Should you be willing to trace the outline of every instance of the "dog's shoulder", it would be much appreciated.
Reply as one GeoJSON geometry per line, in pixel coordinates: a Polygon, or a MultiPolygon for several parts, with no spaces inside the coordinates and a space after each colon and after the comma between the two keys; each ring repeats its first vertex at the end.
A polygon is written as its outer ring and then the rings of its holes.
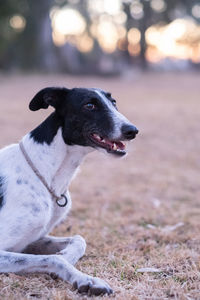
{"type": "Polygon", "coordinates": [[[0,149],[0,166],[2,165],[6,158],[10,158],[15,156],[15,153],[19,152],[19,149],[18,144],[11,144],[9,145],[4,147],[0,149]]]}

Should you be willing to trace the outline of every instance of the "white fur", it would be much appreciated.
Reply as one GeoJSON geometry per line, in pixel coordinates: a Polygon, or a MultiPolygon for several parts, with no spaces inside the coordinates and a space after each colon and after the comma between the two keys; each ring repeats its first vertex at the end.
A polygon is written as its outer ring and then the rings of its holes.
{"type": "MultiPolygon", "coordinates": [[[[69,193],[67,191],[68,203],[64,209],[60,207],[53,201],[51,196],[46,188],[27,163],[20,149],[18,144],[4,148],[0,151],[1,173],[4,177],[10,179],[6,183],[6,188],[5,203],[0,212],[0,226],[1,230],[0,237],[0,250],[10,250],[20,252],[28,245],[51,231],[53,227],[63,219],[69,211],[71,207],[71,201],[69,193]],[[28,214],[29,218],[23,218],[28,214]],[[15,234],[15,239],[12,238],[15,234]]],[[[87,153],[91,151],[91,148],[78,146],[66,146],[61,135],[61,130],[60,128],[51,145],[43,144],[38,144],[33,141],[28,134],[23,139],[23,144],[33,163],[47,181],[48,185],[52,187],[57,195],[59,195],[66,191],[82,160],[87,153]]]]}
{"type": "Polygon", "coordinates": [[[103,280],[86,275],[79,271],[73,266],[84,254],[86,246],[85,240],[81,236],[76,236],[68,238],[56,238],[47,235],[67,214],[71,207],[71,201],[68,189],[69,185],[85,155],[93,150],[91,147],[71,146],[65,144],[62,137],[61,129],[59,129],[51,145],[35,143],[28,133],[23,139],[23,145],[30,158],[40,173],[46,180],[49,186],[53,188],[56,194],[59,195],[66,191],[68,202],[67,207],[59,207],[46,188],[27,163],[20,149],[18,144],[16,144],[6,147],[0,151],[0,164],[1,176],[7,180],[4,183],[5,190],[4,197],[4,203],[0,210],[0,272],[53,272],[71,283],[81,292],[86,288],[91,294],[108,293],[113,292],[108,285],[103,280]],[[26,253],[18,253],[22,251],[26,253]]]}
{"type": "Polygon", "coordinates": [[[110,115],[111,119],[112,118],[114,126],[114,130],[111,134],[110,132],[110,138],[114,140],[116,140],[120,139],[121,135],[121,129],[122,125],[126,124],[127,125],[132,125],[129,120],[116,109],[115,108],[113,105],[106,97],[100,89],[94,89],[94,90],[102,100],[104,103],[108,108],[110,115]]]}

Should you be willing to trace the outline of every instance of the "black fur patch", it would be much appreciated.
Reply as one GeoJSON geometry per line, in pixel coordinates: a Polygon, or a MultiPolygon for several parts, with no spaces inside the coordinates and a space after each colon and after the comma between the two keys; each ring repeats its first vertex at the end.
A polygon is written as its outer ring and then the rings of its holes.
{"type": "Polygon", "coordinates": [[[0,178],[0,210],[3,205],[4,203],[4,188],[3,190],[4,179],[1,175],[0,178]]]}
{"type": "Polygon", "coordinates": [[[74,88],[68,93],[66,102],[64,110],[65,112],[64,125],[62,128],[63,138],[66,144],[70,145],[93,146],[88,138],[91,133],[97,133],[104,137],[108,137],[114,126],[113,122],[110,117],[110,112],[98,94],[92,90],[88,90],[83,88],[74,88]],[[87,103],[91,103],[95,105],[96,109],[93,111],[86,110],[84,107],[87,103]]]}
{"type": "MultiPolygon", "coordinates": [[[[76,145],[96,147],[96,145],[90,140],[90,135],[95,133],[107,139],[114,128],[113,120],[110,117],[110,112],[108,107],[101,98],[94,90],[81,88],[76,88],[69,90],[56,88],[47,88],[38,93],[34,98],[34,104],[39,101],[40,105],[38,109],[43,107],[40,102],[41,98],[37,95],[43,95],[43,99],[47,89],[50,95],[52,89],[53,95],[52,99],[53,103],[47,102],[55,108],[55,112],[50,115],[45,121],[30,133],[30,136],[38,143],[46,143],[50,145],[60,127],[62,130],[62,135],[65,143],[69,145],[76,145]],[[85,107],[88,103],[95,106],[95,110],[89,110],[85,107]]],[[[109,92],[108,94],[104,92],[108,102],[112,103],[109,92]]],[[[31,102],[31,107],[32,109],[33,100],[31,102]]]]}
{"type": "Polygon", "coordinates": [[[54,112],[42,123],[36,128],[32,131],[30,133],[31,138],[33,138],[35,142],[43,144],[43,143],[47,143],[49,146],[53,140],[53,139],[57,133],[58,130],[61,125],[61,121],[58,117],[56,113],[54,112]]]}

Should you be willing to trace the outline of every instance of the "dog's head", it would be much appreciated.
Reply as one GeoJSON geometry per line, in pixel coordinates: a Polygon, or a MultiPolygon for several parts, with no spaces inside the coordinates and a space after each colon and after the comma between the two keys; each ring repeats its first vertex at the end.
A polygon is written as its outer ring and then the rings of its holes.
{"type": "Polygon", "coordinates": [[[88,146],[99,149],[103,149],[110,153],[121,156],[126,155],[125,145],[124,141],[134,139],[138,132],[137,128],[126,119],[123,115],[118,112],[115,99],[112,98],[111,94],[99,89],[75,88],[71,89],[61,88],[46,88],[37,93],[28,106],[33,112],[42,108],[46,109],[50,105],[55,108],[55,113],[60,121],[64,142],[69,145],[75,145],[88,146]]]}

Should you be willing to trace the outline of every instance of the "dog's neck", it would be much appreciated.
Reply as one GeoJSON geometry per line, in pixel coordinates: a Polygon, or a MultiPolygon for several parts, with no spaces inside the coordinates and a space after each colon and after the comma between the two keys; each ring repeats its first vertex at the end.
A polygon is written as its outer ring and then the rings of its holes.
{"type": "Polygon", "coordinates": [[[59,128],[52,141],[50,144],[45,143],[39,143],[32,138],[30,133],[23,137],[23,144],[26,151],[29,157],[42,176],[43,176],[50,187],[54,190],[57,195],[59,195],[65,191],[68,187],[71,181],[75,175],[78,168],[86,154],[92,151],[92,148],[75,145],[71,146],[64,143],[62,136],[62,132],[61,128],[59,128]]]}

